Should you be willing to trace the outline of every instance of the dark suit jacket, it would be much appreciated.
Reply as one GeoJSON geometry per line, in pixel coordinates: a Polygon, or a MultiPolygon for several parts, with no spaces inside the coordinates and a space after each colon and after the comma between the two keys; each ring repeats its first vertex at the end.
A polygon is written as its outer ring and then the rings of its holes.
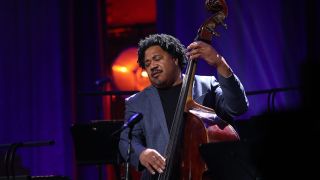
{"type": "MultiPolygon", "coordinates": [[[[147,148],[156,149],[160,154],[164,155],[166,146],[169,140],[169,133],[166,122],[164,113],[159,95],[157,90],[154,86],[150,86],[142,91],[126,99],[126,105],[125,118],[126,120],[135,113],[142,113],[143,119],[134,126],[132,130],[132,143],[133,151],[130,159],[132,165],[134,165],[137,169],[142,170],[143,168],[139,162],[139,156],[142,151],[147,148]]],[[[216,112],[218,116],[225,120],[230,120],[235,116],[244,113],[248,107],[248,101],[245,94],[244,88],[235,74],[228,78],[219,77],[219,83],[214,76],[197,76],[196,74],[193,86],[193,99],[197,102],[205,106],[213,108],[216,112]]],[[[121,133],[119,145],[120,153],[125,159],[127,158],[128,140],[128,128],[121,133]]]]}

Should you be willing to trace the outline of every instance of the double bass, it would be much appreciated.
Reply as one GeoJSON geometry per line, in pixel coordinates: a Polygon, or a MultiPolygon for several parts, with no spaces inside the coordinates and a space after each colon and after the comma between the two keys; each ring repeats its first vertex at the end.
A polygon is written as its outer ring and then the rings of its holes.
{"type": "MultiPolygon", "coordinates": [[[[218,116],[213,109],[201,105],[195,102],[192,98],[192,88],[196,67],[196,60],[189,60],[183,82],[174,116],[173,123],[170,132],[170,139],[165,151],[166,165],[165,171],[158,176],[158,180],[170,180],[174,179],[189,180],[194,180],[209,179],[206,175],[207,167],[199,152],[199,147],[201,144],[226,141],[236,141],[240,139],[239,135],[232,126],[218,116]]],[[[215,30],[217,25],[227,26],[223,22],[227,15],[227,6],[225,0],[206,0],[206,9],[213,14],[213,15],[206,20],[198,30],[197,35],[195,40],[203,41],[207,43],[211,43],[212,38],[219,35],[215,30]]]]}

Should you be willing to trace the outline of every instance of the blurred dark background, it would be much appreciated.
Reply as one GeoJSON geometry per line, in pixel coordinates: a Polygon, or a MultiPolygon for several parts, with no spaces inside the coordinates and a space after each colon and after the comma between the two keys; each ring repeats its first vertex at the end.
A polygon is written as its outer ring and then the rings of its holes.
{"type": "MultiPolygon", "coordinates": [[[[103,95],[94,93],[101,90],[112,91],[137,90],[137,89],[121,89],[115,80],[112,68],[119,54],[129,48],[136,47],[139,39],[151,33],[168,33],[177,37],[186,46],[193,40],[199,27],[211,15],[205,10],[204,1],[192,0],[151,0],[126,1],[122,0],[0,0],[0,144],[4,145],[19,142],[33,142],[54,140],[55,144],[51,146],[43,146],[17,149],[17,172],[21,174],[38,175],[56,175],[67,176],[73,179],[97,179],[98,175],[96,167],[77,167],[74,147],[70,129],[73,123],[88,123],[94,120],[123,120],[124,98],[129,95],[103,95]]],[[[315,139],[319,126],[317,114],[319,98],[317,73],[319,69],[319,31],[320,20],[319,1],[313,0],[302,1],[294,0],[267,0],[255,1],[243,0],[241,1],[227,1],[229,12],[226,22],[228,29],[217,28],[221,36],[213,39],[213,45],[226,59],[242,82],[249,96],[250,107],[247,113],[238,118],[235,125],[243,139],[249,141],[261,136],[263,150],[258,152],[270,153],[259,159],[263,162],[261,168],[268,174],[274,166],[280,170],[291,161],[290,167],[305,156],[296,156],[303,153],[309,160],[318,158],[315,139]],[[280,164],[278,157],[284,157],[280,164]],[[291,157],[286,152],[294,153],[291,157]]],[[[207,75],[216,74],[215,70],[200,61],[197,74],[207,75]]],[[[107,179],[115,179],[111,169],[103,172],[107,179]]],[[[309,167],[307,162],[303,161],[296,167],[309,167]]],[[[4,154],[8,146],[2,146],[0,151],[4,154]]],[[[0,172],[3,173],[3,166],[0,166],[0,172]]]]}

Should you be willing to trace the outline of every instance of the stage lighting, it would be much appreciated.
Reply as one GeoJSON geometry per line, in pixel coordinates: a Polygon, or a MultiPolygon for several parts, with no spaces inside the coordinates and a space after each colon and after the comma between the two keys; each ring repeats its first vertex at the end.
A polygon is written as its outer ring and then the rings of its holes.
{"type": "Polygon", "coordinates": [[[144,89],[146,87],[150,85],[150,84],[147,73],[141,68],[139,66],[137,62],[138,57],[137,56],[137,48],[133,47],[131,47],[122,51],[115,60],[112,66],[112,75],[113,81],[116,86],[118,90],[127,91],[140,91],[144,89]]]}

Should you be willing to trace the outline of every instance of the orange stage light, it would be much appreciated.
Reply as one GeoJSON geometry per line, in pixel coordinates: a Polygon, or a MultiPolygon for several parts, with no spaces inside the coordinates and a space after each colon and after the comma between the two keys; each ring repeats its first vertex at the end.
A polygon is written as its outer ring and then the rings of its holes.
{"type": "Polygon", "coordinates": [[[137,48],[131,47],[121,52],[114,62],[112,66],[112,75],[113,81],[116,86],[119,90],[126,91],[140,91],[144,89],[146,87],[150,85],[150,81],[149,81],[147,73],[141,68],[139,66],[137,62],[137,48]]]}

